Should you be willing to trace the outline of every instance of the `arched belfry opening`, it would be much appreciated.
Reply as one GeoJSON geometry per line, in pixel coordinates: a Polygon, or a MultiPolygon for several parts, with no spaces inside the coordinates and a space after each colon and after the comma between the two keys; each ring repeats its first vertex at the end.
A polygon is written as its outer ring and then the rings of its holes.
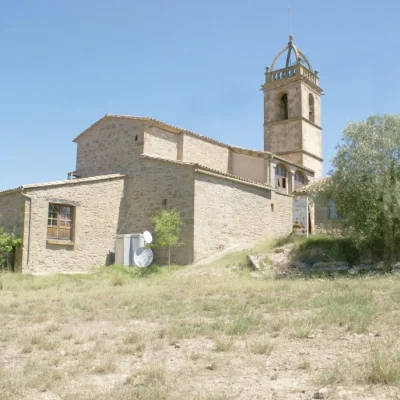
{"type": "Polygon", "coordinates": [[[314,97],[310,92],[308,97],[309,115],[309,120],[314,123],[315,121],[314,101],[314,97]]]}
{"type": "Polygon", "coordinates": [[[285,93],[281,96],[280,101],[280,120],[287,120],[288,118],[288,97],[287,93],[285,93]]]}

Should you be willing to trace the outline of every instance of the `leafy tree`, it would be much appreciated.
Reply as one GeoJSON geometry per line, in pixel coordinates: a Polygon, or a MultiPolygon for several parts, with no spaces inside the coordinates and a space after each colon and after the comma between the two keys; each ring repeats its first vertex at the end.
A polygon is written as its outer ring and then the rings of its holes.
{"type": "Polygon", "coordinates": [[[372,115],[365,121],[357,123],[350,123],[344,128],[342,143],[337,146],[337,153],[333,160],[333,169],[330,173],[331,177],[324,185],[320,186],[319,196],[328,199],[334,200],[338,212],[342,218],[343,226],[356,240],[360,244],[383,257],[388,263],[394,259],[400,248],[400,115],[372,115]]]}
{"type": "Polygon", "coordinates": [[[171,248],[179,245],[179,236],[181,229],[181,224],[180,215],[178,211],[174,210],[169,211],[165,210],[162,210],[152,218],[152,222],[154,226],[156,236],[155,241],[153,245],[155,247],[164,248],[168,248],[168,264],[170,267],[171,261],[171,248]]]}
{"type": "Polygon", "coordinates": [[[5,233],[2,227],[0,227],[0,268],[1,269],[3,264],[7,261],[8,256],[12,253],[13,249],[14,248],[20,246],[22,243],[22,239],[18,237],[14,234],[5,233]]]}

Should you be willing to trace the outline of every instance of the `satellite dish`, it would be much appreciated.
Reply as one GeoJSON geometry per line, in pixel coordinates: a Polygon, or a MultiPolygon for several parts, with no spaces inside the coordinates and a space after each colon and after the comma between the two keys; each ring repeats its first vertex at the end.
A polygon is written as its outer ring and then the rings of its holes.
{"type": "Polygon", "coordinates": [[[134,264],[139,267],[142,268],[148,267],[152,262],[153,260],[153,254],[152,250],[148,248],[140,247],[134,253],[134,264]]]}
{"type": "Polygon", "coordinates": [[[147,244],[151,244],[153,240],[152,234],[148,231],[144,231],[143,236],[144,239],[147,244]]]}

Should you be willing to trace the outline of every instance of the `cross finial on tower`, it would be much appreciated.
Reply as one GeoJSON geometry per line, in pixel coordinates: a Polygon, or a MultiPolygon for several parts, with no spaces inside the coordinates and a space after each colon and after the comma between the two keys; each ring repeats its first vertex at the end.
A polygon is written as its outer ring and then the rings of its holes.
{"type": "Polygon", "coordinates": [[[289,24],[289,38],[292,38],[291,27],[291,8],[289,4],[288,8],[289,24]]]}

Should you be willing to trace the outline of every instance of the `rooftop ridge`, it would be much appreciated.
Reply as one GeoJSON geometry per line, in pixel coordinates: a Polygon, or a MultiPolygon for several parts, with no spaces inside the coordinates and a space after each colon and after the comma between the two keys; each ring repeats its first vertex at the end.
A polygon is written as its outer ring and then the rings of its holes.
{"type": "Polygon", "coordinates": [[[200,138],[204,140],[235,151],[235,150],[244,151],[255,153],[262,155],[271,156],[276,159],[280,160],[297,167],[301,168],[310,172],[316,172],[309,168],[303,166],[273,153],[260,150],[249,149],[227,144],[223,142],[217,140],[183,128],[178,127],[150,117],[138,116],[134,116],[119,114],[105,114],[104,116],[90,126],[80,134],[72,141],[76,142],[80,138],[87,132],[97,125],[105,119],[110,118],[115,118],[126,119],[150,122],[161,125],[163,127],[167,127],[171,129],[177,133],[183,132],[194,136],[200,138]]]}
{"type": "Polygon", "coordinates": [[[8,189],[0,191],[0,195],[8,194],[11,193],[27,189],[54,186],[64,185],[71,184],[76,184],[88,182],[99,181],[104,180],[122,178],[126,176],[122,174],[109,174],[107,175],[102,175],[90,177],[64,180],[47,182],[42,183],[22,185],[16,188],[8,189]]]}

